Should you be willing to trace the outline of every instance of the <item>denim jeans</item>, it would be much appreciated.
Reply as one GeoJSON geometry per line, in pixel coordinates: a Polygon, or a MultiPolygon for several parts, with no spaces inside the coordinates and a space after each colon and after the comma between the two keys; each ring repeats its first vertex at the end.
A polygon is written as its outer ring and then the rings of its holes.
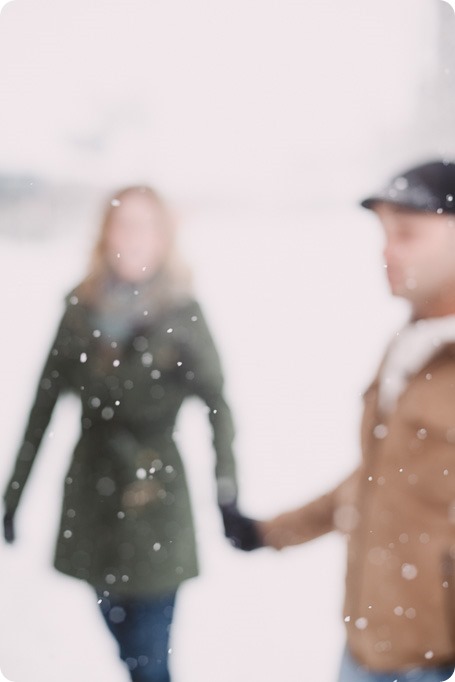
{"type": "Polygon", "coordinates": [[[105,621],[110,631],[119,644],[119,651],[120,657],[128,667],[131,679],[135,682],[170,682],[168,666],[169,636],[176,596],[174,592],[164,596],[153,598],[125,598],[114,595],[104,596],[98,593],[98,602],[105,621]]]}
{"type": "Polygon", "coordinates": [[[346,648],[342,659],[338,682],[441,682],[449,679],[454,671],[454,666],[416,668],[411,670],[390,672],[384,673],[367,671],[354,661],[354,660],[346,648]]]}

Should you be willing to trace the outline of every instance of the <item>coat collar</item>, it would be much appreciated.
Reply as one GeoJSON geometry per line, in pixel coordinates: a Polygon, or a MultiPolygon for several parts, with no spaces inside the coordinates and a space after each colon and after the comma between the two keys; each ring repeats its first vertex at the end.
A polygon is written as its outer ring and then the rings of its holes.
{"type": "Polygon", "coordinates": [[[385,355],[380,375],[384,377],[388,374],[396,375],[411,376],[417,373],[448,344],[455,343],[455,315],[438,318],[425,319],[407,323],[396,335],[390,344],[385,355]]]}

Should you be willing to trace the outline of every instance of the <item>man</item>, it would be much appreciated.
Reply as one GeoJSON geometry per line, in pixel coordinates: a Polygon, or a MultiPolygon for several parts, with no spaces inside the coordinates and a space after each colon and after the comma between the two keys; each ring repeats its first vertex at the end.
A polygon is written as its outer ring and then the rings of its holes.
{"type": "Polygon", "coordinates": [[[439,682],[452,676],[455,663],[455,164],[439,161],[418,166],[394,178],[384,190],[362,202],[363,206],[375,212],[383,228],[385,265],[391,293],[409,300],[411,311],[410,321],[392,340],[373,382],[364,395],[364,412],[361,429],[362,460],[357,470],[335,489],[303,507],[258,524],[264,543],[279,549],[310,540],[337,528],[347,535],[348,552],[344,617],[347,633],[347,644],[338,682],[403,682],[407,680],[439,682]]]}

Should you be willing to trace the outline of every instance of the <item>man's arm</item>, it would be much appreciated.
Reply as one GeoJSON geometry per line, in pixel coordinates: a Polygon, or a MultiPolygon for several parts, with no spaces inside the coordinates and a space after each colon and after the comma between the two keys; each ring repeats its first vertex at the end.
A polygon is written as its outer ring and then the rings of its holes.
{"type": "Polygon", "coordinates": [[[356,490],[362,467],[358,467],[351,475],[331,491],[300,507],[281,514],[269,520],[256,522],[258,529],[264,543],[276,549],[281,549],[287,546],[302,544],[334,530],[345,532],[351,531],[358,519],[358,513],[355,506],[356,490]]]}

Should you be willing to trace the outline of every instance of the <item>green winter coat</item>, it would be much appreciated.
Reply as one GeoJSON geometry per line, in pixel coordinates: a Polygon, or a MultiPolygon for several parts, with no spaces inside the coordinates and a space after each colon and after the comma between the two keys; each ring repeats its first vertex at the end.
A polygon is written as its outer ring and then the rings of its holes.
{"type": "Polygon", "coordinates": [[[236,495],[235,465],[232,451],[233,429],[231,415],[222,394],[223,380],[218,355],[198,304],[190,300],[164,313],[130,337],[122,346],[121,353],[106,341],[90,321],[89,309],[71,295],[44,368],[11,479],[4,495],[5,509],[14,514],[56,402],[61,393],[68,390],[78,394],[82,404],[81,431],[65,481],[61,522],[56,545],[54,566],[61,572],[84,580],[100,590],[132,595],[154,595],[175,590],[182,581],[197,575],[198,569],[193,520],[187,483],[181,459],[172,436],[178,411],[187,396],[198,396],[207,404],[213,433],[219,498],[236,495]]]}

